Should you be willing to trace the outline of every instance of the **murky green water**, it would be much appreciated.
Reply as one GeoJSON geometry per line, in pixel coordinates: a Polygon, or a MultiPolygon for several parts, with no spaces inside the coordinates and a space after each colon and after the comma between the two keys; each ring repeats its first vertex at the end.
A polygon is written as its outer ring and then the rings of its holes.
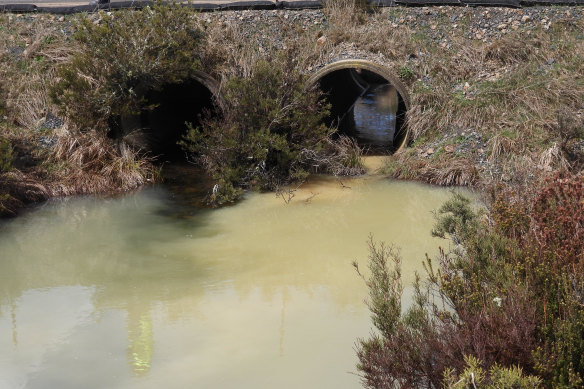
{"type": "Polygon", "coordinates": [[[367,235],[402,246],[405,279],[411,281],[426,252],[435,253],[438,242],[428,235],[433,222],[432,211],[450,196],[448,191],[410,183],[400,183],[371,177],[364,179],[343,181],[344,187],[332,178],[315,180],[297,191],[289,204],[271,194],[252,194],[235,206],[214,210],[195,209],[164,187],[151,188],[117,199],[76,198],[48,203],[19,218],[0,224],[0,388],[360,388],[355,371],[355,339],[369,335],[371,323],[363,301],[367,292],[349,263],[356,258],[365,266],[367,235]]]}

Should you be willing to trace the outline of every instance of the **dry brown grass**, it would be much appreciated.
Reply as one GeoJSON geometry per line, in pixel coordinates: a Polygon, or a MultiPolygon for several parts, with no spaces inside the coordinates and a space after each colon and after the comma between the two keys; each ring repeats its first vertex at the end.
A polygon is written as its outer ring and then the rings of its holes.
{"type": "Polygon", "coordinates": [[[43,201],[49,198],[50,194],[46,187],[36,179],[30,175],[25,174],[17,170],[13,170],[6,173],[0,173],[0,217],[7,216],[15,216],[20,208],[27,204],[37,202],[43,201]]]}
{"type": "Polygon", "coordinates": [[[348,28],[353,28],[358,25],[364,23],[367,19],[364,14],[365,8],[365,2],[358,0],[323,0],[323,11],[332,25],[333,24],[336,28],[342,28],[346,30],[348,28]]]}
{"type": "MultiPolygon", "coordinates": [[[[528,36],[524,31],[514,32],[506,36],[496,37],[490,42],[471,41],[457,34],[450,34],[451,49],[439,49],[434,41],[421,39],[418,51],[423,60],[405,61],[418,78],[411,85],[412,105],[407,119],[411,140],[421,139],[421,147],[433,146],[438,138],[454,136],[462,131],[479,133],[487,143],[489,166],[511,166],[509,182],[515,182],[515,176],[540,176],[537,170],[552,171],[564,169],[581,169],[581,164],[568,162],[564,138],[583,139],[574,129],[579,125],[567,125],[568,119],[561,123],[557,116],[568,116],[557,112],[569,112],[574,116],[582,117],[584,94],[584,68],[581,60],[584,56],[584,41],[580,38],[584,24],[581,19],[568,22],[560,20],[548,31],[536,27],[528,36]],[[517,158],[529,154],[530,158],[517,158]],[[525,175],[516,171],[529,171],[525,175]],[[565,136],[566,131],[572,135],[565,136]]],[[[458,156],[453,160],[434,159],[417,161],[411,157],[396,159],[407,166],[395,170],[397,176],[437,183],[477,183],[490,180],[489,171],[479,168],[471,174],[462,173],[469,169],[458,162],[458,156]]],[[[473,154],[477,150],[469,150],[467,163],[474,166],[479,158],[473,154]]],[[[504,174],[498,173],[500,183],[504,174]]]]}
{"type": "Polygon", "coordinates": [[[420,170],[420,177],[426,182],[437,185],[444,186],[474,186],[478,180],[478,171],[474,164],[470,160],[463,158],[458,158],[460,159],[449,160],[436,165],[427,165],[420,170]]]}
{"type": "Polygon", "coordinates": [[[9,96],[8,107],[15,123],[31,131],[39,129],[45,118],[50,105],[48,94],[48,80],[47,76],[37,73],[25,74],[22,78],[16,81],[20,87],[9,96]]]}
{"type": "Polygon", "coordinates": [[[552,146],[546,149],[540,154],[538,167],[543,170],[549,172],[556,170],[564,170],[569,167],[569,163],[565,157],[564,153],[559,145],[555,142],[552,146]]]}
{"type": "Polygon", "coordinates": [[[489,139],[488,143],[490,150],[488,161],[493,163],[511,153],[518,153],[522,151],[517,149],[523,144],[519,140],[510,138],[501,134],[498,134],[489,139]]]}
{"type": "Polygon", "coordinates": [[[49,163],[59,167],[55,172],[57,185],[50,185],[51,194],[55,196],[88,193],[110,192],[131,190],[150,182],[154,182],[158,179],[157,171],[152,164],[150,159],[142,155],[125,144],[110,140],[98,132],[93,131],[84,133],[75,132],[64,129],[60,131],[56,144],[49,159],[49,163]]]}
{"type": "Polygon", "coordinates": [[[327,137],[324,150],[318,151],[311,149],[306,149],[302,150],[302,158],[305,163],[311,167],[313,172],[318,173],[327,173],[336,176],[355,176],[364,174],[366,170],[362,158],[363,154],[363,150],[354,139],[344,135],[340,135],[337,140],[327,137]]]}
{"type": "Polygon", "coordinates": [[[461,157],[454,159],[437,158],[436,160],[425,160],[419,159],[411,154],[401,153],[400,155],[394,156],[390,159],[390,164],[384,170],[387,174],[396,179],[417,180],[440,186],[475,186],[479,181],[479,171],[473,162],[465,158],[461,157]]]}
{"type": "Polygon", "coordinates": [[[6,102],[8,120],[29,130],[38,129],[48,111],[52,109],[48,96],[48,87],[54,78],[55,72],[55,66],[63,61],[73,48],[62,33],[58,31],[58,26],[50,26],[50,16],[42,15],[30,23],[21,18],[11,17],[11,21],[6,21],[6,29],[2,35],[5,39],[0,39],[0,62],[2,69],[0,73],[0,84],[4,84],[7,91],[6,102]]]}

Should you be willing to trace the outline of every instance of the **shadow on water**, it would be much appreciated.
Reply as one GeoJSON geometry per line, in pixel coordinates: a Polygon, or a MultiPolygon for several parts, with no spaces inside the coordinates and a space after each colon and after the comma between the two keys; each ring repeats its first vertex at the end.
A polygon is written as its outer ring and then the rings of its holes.
{"type": "Polygon", "coordinates": [[[185,161],[176,161],[171,163],[167,163],[162,166],[161,174],[163,178],[163,182],[162,187],[169,192],[169,198],[174,202],[173,211],[168,215],[168,210],[164,211],[166,215],[179,218],[188,218],[209,208],[206,204],[206,199],[209,194],[214,183],[211,177],[206,174],[202,168],[185,161]]]}

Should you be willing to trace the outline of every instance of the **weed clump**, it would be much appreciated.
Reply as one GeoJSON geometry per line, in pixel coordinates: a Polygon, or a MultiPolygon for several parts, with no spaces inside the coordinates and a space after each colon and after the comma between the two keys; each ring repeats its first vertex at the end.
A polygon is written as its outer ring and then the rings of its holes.
{"type": "Polygon", "coordinates": [[[358,349],[359,369],[367,387],[436,387],[459,388],[474,384],[478,387],[581,387],[584,377],[584,299],[584,179],[580,176],[558,176],[546,181],[545,185],[533,198],[508,194],[496,201],[490,214],[481,215],[472,209],[468,200],[457,194],[439,210],[434,235],[450,239],[455,247],[449,251],[441,251],[436,269],[431,259],[426,260],[427,279],[425,283],[417,276],[413,306],[403,313],[401,307],[402,290],[399,252],[370,242],[370,277],[364,277],[370,293],[369,306],[379,333],[360,341],[358,349]]]}
{"type": "Polygon", "coordinates": [[[374,11],[374,9],[368,0],[325,0],[323,3],[323,11],[330,21],[338,27],[340,28],[358,25],[366,23],[367,19],[366,13],[374,11]]]}
{"type": "Polygon", "coordinates": [[[521,389],[531,389],[541,387],[543,381],[538,377],[529,375],[525,375],[520,367],[514,366],[507,368],[496,365],[493,365],[488,372],[483,368],[480,360],[471,356],[465,356],[465,369],[459,375],[452,369],[447,370],[444,375],[443,388],[448,389],[464,389],[472,387],[490,389],[510,388],[521,389]]]}
{"type": "Polygon", "coordinates": [[[241,194],[241,188],[256,187],[260,189],[273,190],[292,181],[305,179],[309,167],[304,156],[307,150],[318,152],[323,149],[331,130],[322,123],[328,112],[328,106],[320,97],[318,89],[304,89],[304,75],[286,65],[288,61],[280,60],[260,61],[255,64],[249,77],[232,77],[222,90],[227,105],[223,117],[206,118],[199,127],[190,129],[181,145],[198,160],[217,182],[210,201],[215,204],[233,201],[241,194]]]}

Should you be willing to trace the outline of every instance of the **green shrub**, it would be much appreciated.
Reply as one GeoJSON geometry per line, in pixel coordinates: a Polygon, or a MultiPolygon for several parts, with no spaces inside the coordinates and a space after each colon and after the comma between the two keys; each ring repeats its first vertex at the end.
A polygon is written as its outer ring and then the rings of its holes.
{"type": "Polygon", "coordinates": [[[304,154],[308,151],[320,151],[324,146],[330,131],[322,122],[328,112],[328,107],[321,98],[318,89],[304,89],[305,77],[291,67],[287,58],[277,58],[270,62],[260,61],[255,64],[249,78],[235,77],[228,81],[222,91],[226,102],[226,108],[223,116],[204,119],[200,127],[190,129],[181,144],[185,150],[192,154],[218,182],[210,202],[218,204],[234,200],[242,193],[235,188],[250,187],[273,190],[292,181],[304,179],[308,173],[304,154]]]}
{"type": "Polygon", "coordinates": [[[400,309],[401,281],[398,268],[399,262],[395,250],[379,250],[370,241],[370,262],[371,276],[365,281],[370,291],[369,307],[373,314],[373,322],[382,334],[360,341],[357,353],[360,361],[358,366],[368,387],[440,387],[445,373],[449,369],[464,371],[464,355],[470,355],[481,360],[488,369],[497,364],[505,366],[529,366],[535,337],[536,317],[529,291],[513,278],[512,268],[504,262],[493,261],[491,257],[509,249],[508,242],[489,230],[470,206],[470,201],[456,194],[439,210],[434,235],[451,237],[458,247],[452,252],[441,252],[438,269],[434,269],[432,261],[427,259],[428,278],[426,284],[417,279],[415,286],[414,304],[403,314],[400,309]]]}
{"type": "Polygon", "coordinates": [[[99,14],[99,21],[95,22],[87,15],[81,16],[76,23],[75,41],[79,44],[79,49],[72,57],[70,62],[60,67],[58,73],[61,80],[52,88],[51,96],[60,106],[64,114],[82,127],[106,127],[110,117],[120,115],[139,112],[150,107],[144,96],[147,91],[160,88],[165,84],[171,84],[190,79],[196,71],[200,70],[200,48],[203,41],[203,34],[194,21],[194,11],[176,4],[164,4],[160,2],[151,7],[147,7],[141,10],[119,12],[109,15],[103,12],[99,14]]]}
{"type": "Polygon", "coordinates": [[[443,389],[465,389],[469,388],[486,389],[532,389],[540,387],[542,383],[540,378],[534,376],[524,375],[522,369],[515,366],[508,368],[501,367],[496,365],[492,366],[488,372],[483,369],[481,361],[471,356],[465,356],[465,369],[458,376],[453,369],[447,369],[443,383],[443,389]]]}
{"type": "Polygon", "coordinates": [[[541,331],[544,342],[535,354],[538,372],[546,379],[546,383],[558,387],[581,387],[584,380],[584,216],[584,178],[580,176],[565,177],[558,175],[548,180],[535,199],[530,213],[530,226],[529,233],[522,236],[521,244],[528,260],[524,272],[533,288],[537,290],[540,298],[538,302],[539,312],[543,320],[541,331]]]}

